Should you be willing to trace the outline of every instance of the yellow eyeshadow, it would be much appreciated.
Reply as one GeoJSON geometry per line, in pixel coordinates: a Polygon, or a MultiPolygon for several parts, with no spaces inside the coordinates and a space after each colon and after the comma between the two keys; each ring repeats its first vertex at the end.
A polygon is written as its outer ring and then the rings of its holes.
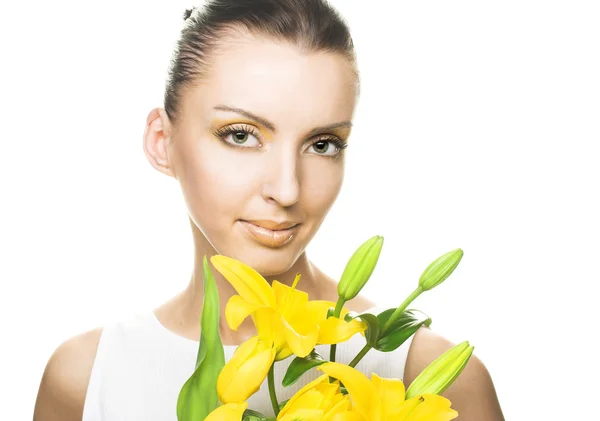
{"type": "Polygon", "coordinates": [[[226,119],[216,118],[212,120],[211,129],[212,132],[228,126],[234,126],[244,124],[248,125],[253,126],[255,130],[260,131],[261,139],[270,142],[274,141],[272,132],[268,128],[264,127],[260,124],[253,120],[238,117],[234,119],[226,119]]]}

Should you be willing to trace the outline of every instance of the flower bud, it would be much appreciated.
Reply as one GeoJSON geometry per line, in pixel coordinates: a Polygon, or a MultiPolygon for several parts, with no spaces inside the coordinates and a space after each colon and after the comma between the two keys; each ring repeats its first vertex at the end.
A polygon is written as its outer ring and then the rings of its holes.
{"type": "Polygon", "coordinates": [[[241,421],[248,404],[246,401],[241,403],[229,403],[222,405],[218,407],[210,413],[204,421],[241,421]]]}
{"type": "Polygon", "coordinates": [[[348,262],[338,285],[338,294],[343,300],[348,301],[356,296],[368,281],[377,263],[383,244],[383,236],[376,235],[364,243],[357,249],[348,262]]]}
{"type": "Polygon", "coordinates": [[[428,266],[422,274],[419,280],[419,285],[424,292],[434,288],[448,278],[461,261],[463,254],[463,249],[458,248],[439,257],[428,266]]]}
{"type": "Polygon", "coordinates": [[[219,375],[217,382],[217,391],[220,401],[224,403],[240,403],[246,400],[258,390],[266,377],[275,357],[276,351],[272,346],[272,343],[261,341],[257,335],[242,343],[235,351],[232,357],[224,366],[219,375]]]}
{"type": "Polygon", "coordinates": [[[463,370],[471,356],[473,352],[474,346],[469,345],[469,341],[464,341],[448,350],[436,359],[419,374],[410,385],[406,393],[406,400],[422,394],[434,394],[438,395],[442,393],[447,389],[463,370]]]}

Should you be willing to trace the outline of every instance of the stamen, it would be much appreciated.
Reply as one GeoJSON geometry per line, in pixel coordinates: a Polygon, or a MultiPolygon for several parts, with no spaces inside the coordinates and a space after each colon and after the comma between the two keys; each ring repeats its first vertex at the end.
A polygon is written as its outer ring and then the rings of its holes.
{"type": "Polygon", "coordinates": [[[292,286],[292,290],[294,290],[296,287],[299,280],[301,276],[301,274],[299,273],[297,273],[294,281],[292,286]]]}

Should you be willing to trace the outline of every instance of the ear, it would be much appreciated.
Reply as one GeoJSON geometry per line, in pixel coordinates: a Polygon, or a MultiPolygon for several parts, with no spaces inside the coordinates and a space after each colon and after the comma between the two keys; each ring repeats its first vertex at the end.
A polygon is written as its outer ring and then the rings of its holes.
{"type": "Polygon", "coordinates": [[[157,170],[172,177],[176,178],[173,159],[169,154],[168,148],[171,141],[171,125],[168,117],[164,109],[160,108],[154,108],[149,113],[147,119],[143,137],[143,147],[145,155],[152,166],[157,170]]]}

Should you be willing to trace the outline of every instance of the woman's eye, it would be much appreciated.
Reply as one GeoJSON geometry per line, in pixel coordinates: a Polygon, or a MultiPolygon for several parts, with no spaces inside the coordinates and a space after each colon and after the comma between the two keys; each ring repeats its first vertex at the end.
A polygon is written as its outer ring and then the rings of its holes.
{"type": "Polygon", "coordinates": [[[222,138],[227,142],[236,146],[245,147],[255,147],[260,145],[258,139],[252,134],[244,130],[232,130],[222,138]]]}
{"type": "Polygon", "coordinates": [[[334,156],[338,154],[341,148],[339,146],[339,142],[331,140],[319,140],[311,145],[309,148],[313,150],[315,154],[327,156],[334,156]]]}

